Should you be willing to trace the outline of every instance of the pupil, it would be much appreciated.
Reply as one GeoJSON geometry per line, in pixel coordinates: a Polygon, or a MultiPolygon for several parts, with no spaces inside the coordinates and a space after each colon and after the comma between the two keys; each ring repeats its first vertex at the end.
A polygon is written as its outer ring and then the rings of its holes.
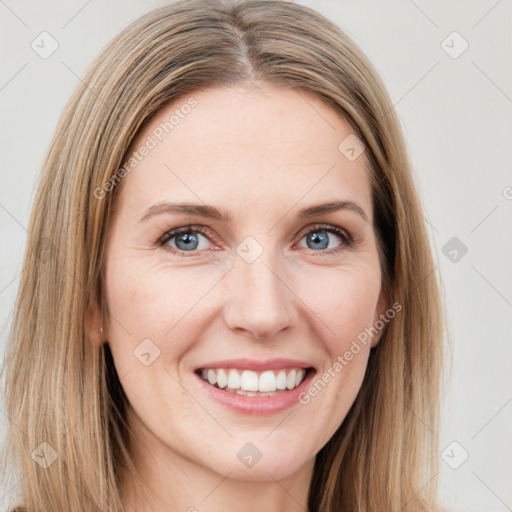
{"type": "Polygon", "coordinates": [[[311,239],[316,246],[316,248],[326,248],[328,245],[328,238],[327,234],[320,235],[320,237],[317,233],[313,233],[315,234],[311,235],[311,239]]]}
{"type": "Polygon", "coordinates": [[[177,239],[176,243],[179,249],[190,249],[192,244],[197,243],[197,237],[194,235],[190,235],[189,233],[185,233],[185,234],[180,235],[177,239]],[[186,244],[182,247],[179,247],[180,242],[186,244]]]}

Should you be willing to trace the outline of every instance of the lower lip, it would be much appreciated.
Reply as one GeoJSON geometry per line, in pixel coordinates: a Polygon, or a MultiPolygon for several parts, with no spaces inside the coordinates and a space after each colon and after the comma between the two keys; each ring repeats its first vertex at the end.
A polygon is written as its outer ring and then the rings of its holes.
{"type": "Polygon", "coordinates": [[[255,415],[260,415],[276,413],[284,410],[298,402],[299,395],[307,388],[316,371],[310,369],[302,383],[297,387],[291,390],[284,391],[276,395],[271,396],[251,397],[225,391],[210,384],[197,374],[196,375],[204,389],[214,400],[227,407],[238,412],[255,415]]]}

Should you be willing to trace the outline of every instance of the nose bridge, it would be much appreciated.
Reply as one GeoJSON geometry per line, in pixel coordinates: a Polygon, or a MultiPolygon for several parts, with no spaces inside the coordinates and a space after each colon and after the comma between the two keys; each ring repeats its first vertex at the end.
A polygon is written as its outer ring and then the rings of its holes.
{"type": "Polygon", "coordinates": [[[229,304],[225,314],[226,322],[230,328],[249,331],[256,337],[269,337],[275,335],[287,327],[293,325],[297,317],[293,295],[284,282],[282,267],[269,248],[259,250],[248,240],[247,245],[241,244],[238,249],[239,255],[234,262],[229,285],[229,304]],[[249,246],[249,251],[243,252],[249,246]],[[251,257],[246,256],[252,252],[251,257]]]}

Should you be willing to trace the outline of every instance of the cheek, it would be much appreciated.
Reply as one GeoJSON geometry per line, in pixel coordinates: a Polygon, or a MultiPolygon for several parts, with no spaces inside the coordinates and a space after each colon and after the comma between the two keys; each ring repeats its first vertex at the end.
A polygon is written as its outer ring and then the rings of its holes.
{"type": "Polygon", "coordinates": [[[310,323],[314,323],[318,341],[326,355],[323,364],[299,399],[305,408],[304,421],[314,416],[322,427],[317,436],[317,449],[321,448],[341,425],[357,396],[364,378],[370,353],[370,338],[366,343],[361,341],[360,335],[373,324],[380,291],[380,273],[374,265],[355,266],[318,271],[307,279],[301,279],[301,297],[308,306],[310,323]]]}
{"type": "Polygon", "coordinates": [[[201,302],[215,285],[222,273],[212,272],[207,274],[199,269],[189,268],[170,268],[164,264],[152,261],[151,254],[146,258],[118,258],[107,269],[106,289],[111,317],[109,333],[112,343],[123,348],[124,354],[131,353],[144,339],[150,339],[160,350],[162,356],[158,363],[175,359],[188,348],[188,344],[196,335],[194,328],[200,329],[201,325],[197,318],[202,306],[201,302]],[[186,326],[187,334],[182,331],[186,326]]]}
{"type": "Polygon", "coordinates": [[[179,271],[160,268],[156,265],[143,262],[128,257],[119,259],[108,268],[106,284],[111,319],[109,329],[109,343],[117,373],[132,406],[140,417],[149,418],[170,403],[180,411],[180,422],[193,424],[196,411],[190,397],[176,381],[174,365],[190,347],[190,342],[198,335],[193,330],[196,323],[188,321],[193,315],[192,307],[205,292],[194,285],[179,271]]]}
{"type": "Polygon", "coordinates": [[[302,280],[302,296],[305,302],[325,327],[321,330],[326,333],[325,340],[326,346],[331,356],[335,357],[346,350],[350,343],[367,328],[371,326],[374,320],[381,287],[378,267],[361,266],[342,269],[332,269],[326,272],[312,274],[310,278],[302,280]]]}

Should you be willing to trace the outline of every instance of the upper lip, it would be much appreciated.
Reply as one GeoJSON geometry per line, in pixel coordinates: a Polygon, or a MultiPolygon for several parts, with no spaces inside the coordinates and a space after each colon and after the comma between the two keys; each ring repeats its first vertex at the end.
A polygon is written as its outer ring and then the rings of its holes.
{"type": "Polygon", "coordinates": [[[245,370],[262,371],[275,369],[292,368],[309,368],[314,366],[311,363],[293,359],[279,358],[264,360],[255,360],[243,358],[238,359],[233,359],[216,361],[205,364],[196,369],[212,369],[229,368],[245,370]]]}

